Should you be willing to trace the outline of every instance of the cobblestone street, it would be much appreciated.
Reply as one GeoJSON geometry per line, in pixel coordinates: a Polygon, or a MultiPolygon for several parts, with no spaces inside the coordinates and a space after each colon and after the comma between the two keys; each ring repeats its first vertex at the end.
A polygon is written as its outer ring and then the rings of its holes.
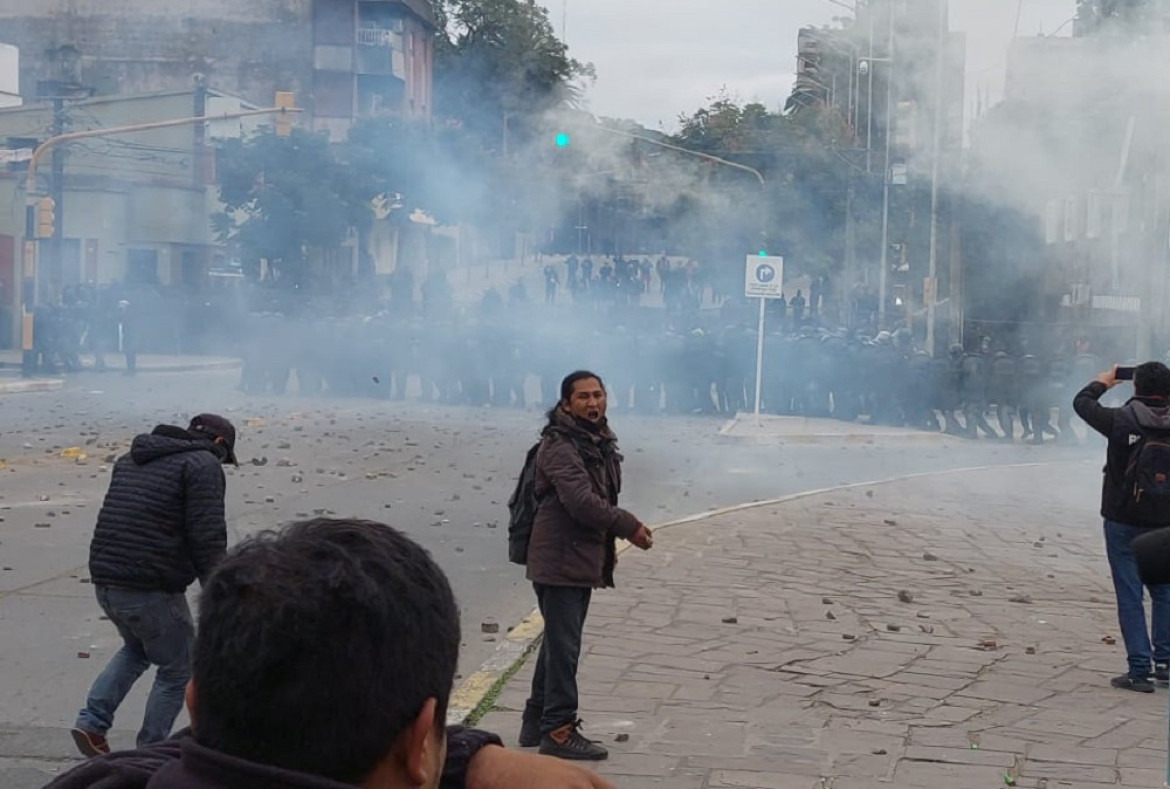
{"type": "MultiPolygon", "coordinates": [[[[1149,696],[1110,689],[1108,678],[1125,670],[1096,510],[1098,466],[1087,463],[1052,463],[918,477],[882,485],[857,487],[757,507],[660,530],[652,553],[624,552],[618,571],[618,590],[595,594],[580,671],[582,712],[587,733],[612,751],[599,770],[625,789],[664,786],[675,788],[844,789],[895,785],[902,787],[1161,787],[1167,736],[1165,691],[1149,696]]],[[[527,661],[480,725],[503,732],[513,745],[534,660],[527,661]]]]}

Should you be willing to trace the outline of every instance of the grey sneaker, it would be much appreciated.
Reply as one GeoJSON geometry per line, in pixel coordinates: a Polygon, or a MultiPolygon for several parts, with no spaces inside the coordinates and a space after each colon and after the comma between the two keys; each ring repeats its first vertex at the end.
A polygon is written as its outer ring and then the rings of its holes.
{"type": "Polygon", "coordinates": [[[1155,663],[1154,672],[1154,678],[1157,683],[1165,685],[1170,683],[1170,664],[1164,663],[1155,663]]]}

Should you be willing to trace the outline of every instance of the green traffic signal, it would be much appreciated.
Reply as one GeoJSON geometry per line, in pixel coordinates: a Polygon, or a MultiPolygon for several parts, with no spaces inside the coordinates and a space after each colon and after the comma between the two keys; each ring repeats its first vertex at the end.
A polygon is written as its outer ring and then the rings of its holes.
{"type": "Polygon", "coordinates": [[[758,253],[759,258],[760,257],[768,257],[768,253],[764,250],[760,250],[758,253]]]}
{"type": "Polygon", "coordinates": [[[555,143],[557,147],[564,148],[569,146],[571,140],[569,134],[565,133],[558,133],[555,138],[555,143]]]}

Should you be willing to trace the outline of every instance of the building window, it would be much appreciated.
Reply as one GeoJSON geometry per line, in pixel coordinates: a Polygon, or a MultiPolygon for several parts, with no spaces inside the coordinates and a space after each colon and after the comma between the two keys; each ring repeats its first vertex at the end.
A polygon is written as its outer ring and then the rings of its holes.
{"type": "Polygon", "coordinates": [[[358,75],[358,115],[369,116],[403,111],[404,87],[402,82],[394,77],[367,75],[358,75]]]}
{"type": "Polygon", "coordinates": [[[158,254],[156,250],[132,249],[128,252],[126,276],[126,282],[130,284],[136,284],[157,285],[159,281],[158,272],[158,254]]]}

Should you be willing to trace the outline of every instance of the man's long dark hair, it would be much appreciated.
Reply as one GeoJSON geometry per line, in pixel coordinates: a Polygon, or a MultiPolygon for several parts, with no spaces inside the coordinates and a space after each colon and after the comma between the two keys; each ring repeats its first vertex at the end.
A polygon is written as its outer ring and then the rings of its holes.
{"type": "Polygon", "coordinates": [[[555,425],[557,411],[571,399],[575,384],[579,381],[592,378],[597,380],[601,386],[603,391],[607,391],[603,379],[595,373],[587,370],[577,370],[566,376],[561,382],[559,399],[546,414],[549,425],[555,425]]]}
{"type": "Polygon", "coordinates": [[[257,535],[236,547],[219,565],[202,591],[193,663],[195,736],[202,745],[244,759],[356,785],[367,778],[430,697],[437,698],[437,728],[443,728],[461,641],[458,610],[446,576],[422,547],[391,527],[371,521],[314,519],[257,535]]]}

